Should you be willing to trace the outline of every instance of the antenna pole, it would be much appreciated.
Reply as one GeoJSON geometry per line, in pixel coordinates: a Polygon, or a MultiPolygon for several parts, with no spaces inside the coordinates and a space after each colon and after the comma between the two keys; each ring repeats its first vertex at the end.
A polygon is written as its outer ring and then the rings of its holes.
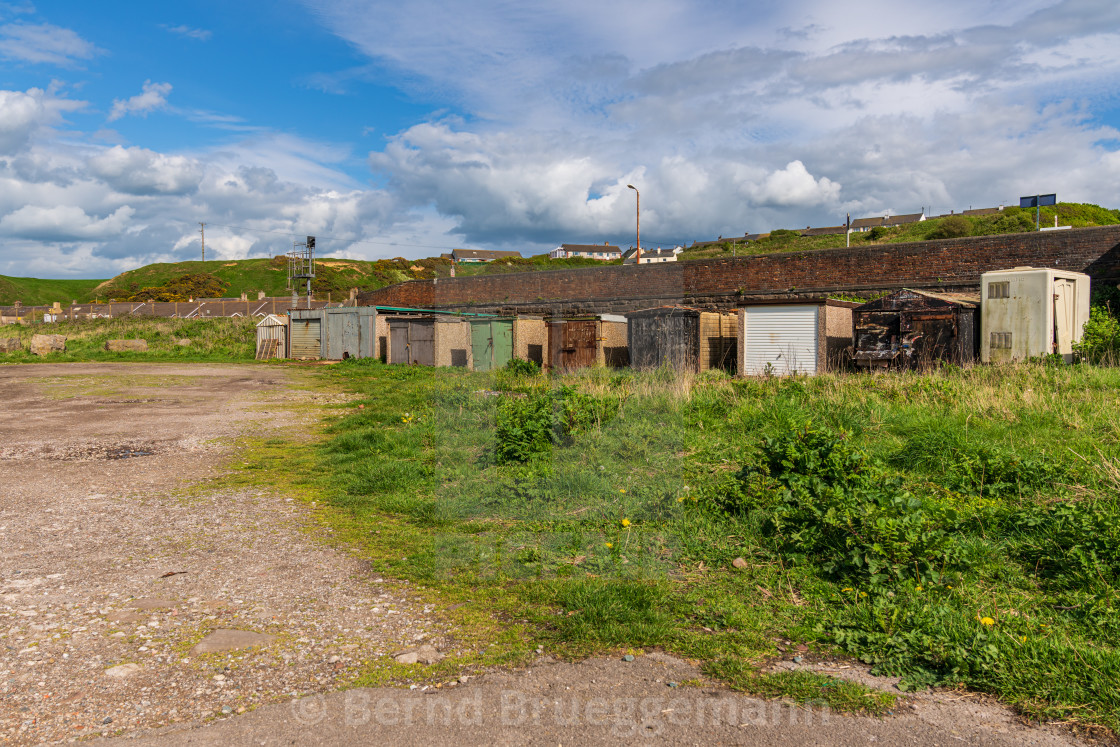
{"type": "Polygon", "coordinates": [[[201,243],[201,253],[202,261],[205,261],[205,236],[204,231],[205,223],[199,222],[200,227],[201,243]]]}

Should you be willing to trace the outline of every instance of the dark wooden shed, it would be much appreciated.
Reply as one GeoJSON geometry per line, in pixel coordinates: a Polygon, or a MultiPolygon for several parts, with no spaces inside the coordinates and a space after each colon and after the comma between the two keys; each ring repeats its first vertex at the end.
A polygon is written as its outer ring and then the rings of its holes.
{"type": "Polygon", "coordinates": [[[855,342],[854,359],[857,366],[871,368],[923,368],[940,361],[962,364],[977,361],[979,351],[979,295],[937,293],[907,289],[902,289],[854,309],[855,342]]]}
{"type": "Polygon", "coordinates": [[[561,371],[593,366],[622,367],[628,364],[626,341],[627,319],[618,315],[602,314],[595,316],[547,320],[547,365],[561,371]]]}
{"type": "Polygon", "coordinates": [[[632,368],[649,369],[668,367],[684,371],[700,372],[711,369],[719,369],[734,373],[737,366],[738,318],[736,312],[715,312],[680,306],[665,306],[634,312],[627,315],[629,320],[628,345],[632,368]]]}

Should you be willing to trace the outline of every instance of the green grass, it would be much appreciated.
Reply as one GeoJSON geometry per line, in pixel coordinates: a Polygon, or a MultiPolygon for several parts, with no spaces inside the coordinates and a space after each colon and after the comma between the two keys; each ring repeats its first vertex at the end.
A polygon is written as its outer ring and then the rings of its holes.
{"type": "Polygon", "coordinates": [[[0,305],[10,305],[18,301],[25,305],[44,305],[58,302],[66,305],[75,300],[84,301],[92,290],[104,281],[87,279],[43,279],[0,276],[0,305]]]}
{"type": "MultiPolygon", "coordinates": [[[[743,244],[734,244],[729,241],[715,245],[685,250],[678,258],[683,261],[793,251],[820,250],[846,247],[845,234],[806,237],[794,236],[774,236],[743,244]]],[[[1056,206],[1041,208],[1040,226],[1053,226],[1056,215],[1060,226],[1085,227],[1120,224],[1120,210],[1112,210],[1089,204],[1061,203],[1056,206]]],[[[1035,211],[1011,206],[996,215],[975,217],[962,215],[969,225],[969,236],[980,236],[1035,231],[1035,211]]],[[[937,234],[945,222],[945,218],[936,218],[889,229],[880,237],[872,238],[870,232],[852,233],[850,239],[851,247],[865,247],[895,243],[935,240],[941,237],[937,234]]]]}
{"type": "Polygon", "coordinates": [[[776,638],[803,643],[813,652],[859,657],[913,689],[930,684],[971,687],[996,694],[1034,718],[1116,729],[1120,722],[1120,599],[1116,591],[1120,480],[1120,370],[1086,365],[950,368],[934,374],[745,380],[592,370],[560,379],[352,362],[318,372],[326,386],[349,388],[361,397],[333,423],[317,456],[318,490],[332,508],[326,519],[380,572],[412,580],[447,600],[469,601],[479,640],[504,634],[512,661],[539,643],[565,656],[658,647],[701,661],[708,674],[755,693],[810,699],[833,697],[832,706],[878,713],[890,707],[890,699],[808,675],[767,675],[758,665],[776,654],[776,638]],[[793,490],[823,490],[821,501],[856,501],[851,534],[816,535],[839,513],[791,524],[780,484],[760,472],[767,438],[782,440],[807,425],[854,448],[872,479],[855,485],[794,474],[793,490]],[[566,421],[566,435],[525,462],[502,460],[498,440],[533,433],[533,417],[566,421]],[[911,571],[904,561],[874,574],[859,564],[883,557],[943,558],[911,571]],[[565,385],[589,399],[561,395],[552,411],[523,406],[565,385]],[[864,560],[835,563],[826,541],[837,541],[864,560]],[[903,501],[896,517],[860,500],[903,501]]]}
{"type": "Polygon", "coordinates": [[[0,338],[18,337],[23,347],[22,352],[0,354],[0,363],[29,363],[91,361],[214,361],[218,362],[251,361],[255,358],[256,335],[255,328],[256,318],[227,317],[200,319],[133,317],[118,317],[112,319],[70,320],[47,324],[10,325],[0,328],[0,338]],[[30,339],[37,334],[55,334],[66,336],[67,352],[40,357],[29,353],[30,339]],[[104,344],[111,339],[145,339],[148,344],[148,352],[107,352],[104,344]],[[186,346],[178,343],[185,339],[191,340],[186,346]]]}

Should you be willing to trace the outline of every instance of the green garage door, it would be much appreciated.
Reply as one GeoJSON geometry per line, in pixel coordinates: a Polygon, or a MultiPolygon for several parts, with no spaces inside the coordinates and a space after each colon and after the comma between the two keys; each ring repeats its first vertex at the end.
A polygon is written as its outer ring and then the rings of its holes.
{"type": "Polygon", "coordinates": [[[474,369],[478,371],[487,371],[505,366],[513,356],[513,320],[471,320],[471,340],[474,369]]]}

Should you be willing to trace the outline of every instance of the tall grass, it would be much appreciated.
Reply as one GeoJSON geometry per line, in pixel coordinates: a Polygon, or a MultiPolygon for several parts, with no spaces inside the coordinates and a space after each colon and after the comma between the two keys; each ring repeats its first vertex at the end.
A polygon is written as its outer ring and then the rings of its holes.
{"type": "MultiPolygon", "coordinates": [[[[363,394],[365,406],[332,426],[332,439],[321,453],[327,489],[373,562],[386,571],[486,600],[494,609],[532,621],[541,640],[574,654],[608,646],[660,646],[710,662],[710,672],[725,677],[773,651],[775,637],[861,657],[912,686],[961,684],[998,694],[1033,716],[1115,728],[1120,724],[1120,594],[1120,509],[1116,502],[1120,443],[1120,371],[1102,367],[1035,364],[916,373],[749,379],[596,369],[560,377],[343,364],[323,374],[363,394]],[[522,438],[522,417],[552,417],[532,402],[592,412],[565,438],[500,460],[502,440],[522,438]],[[556,392],[570,390],[583,398],[556,400],[556,392]]],[[[744,676],[741,685],[762,688],[756,676],[744,676]]]]}

